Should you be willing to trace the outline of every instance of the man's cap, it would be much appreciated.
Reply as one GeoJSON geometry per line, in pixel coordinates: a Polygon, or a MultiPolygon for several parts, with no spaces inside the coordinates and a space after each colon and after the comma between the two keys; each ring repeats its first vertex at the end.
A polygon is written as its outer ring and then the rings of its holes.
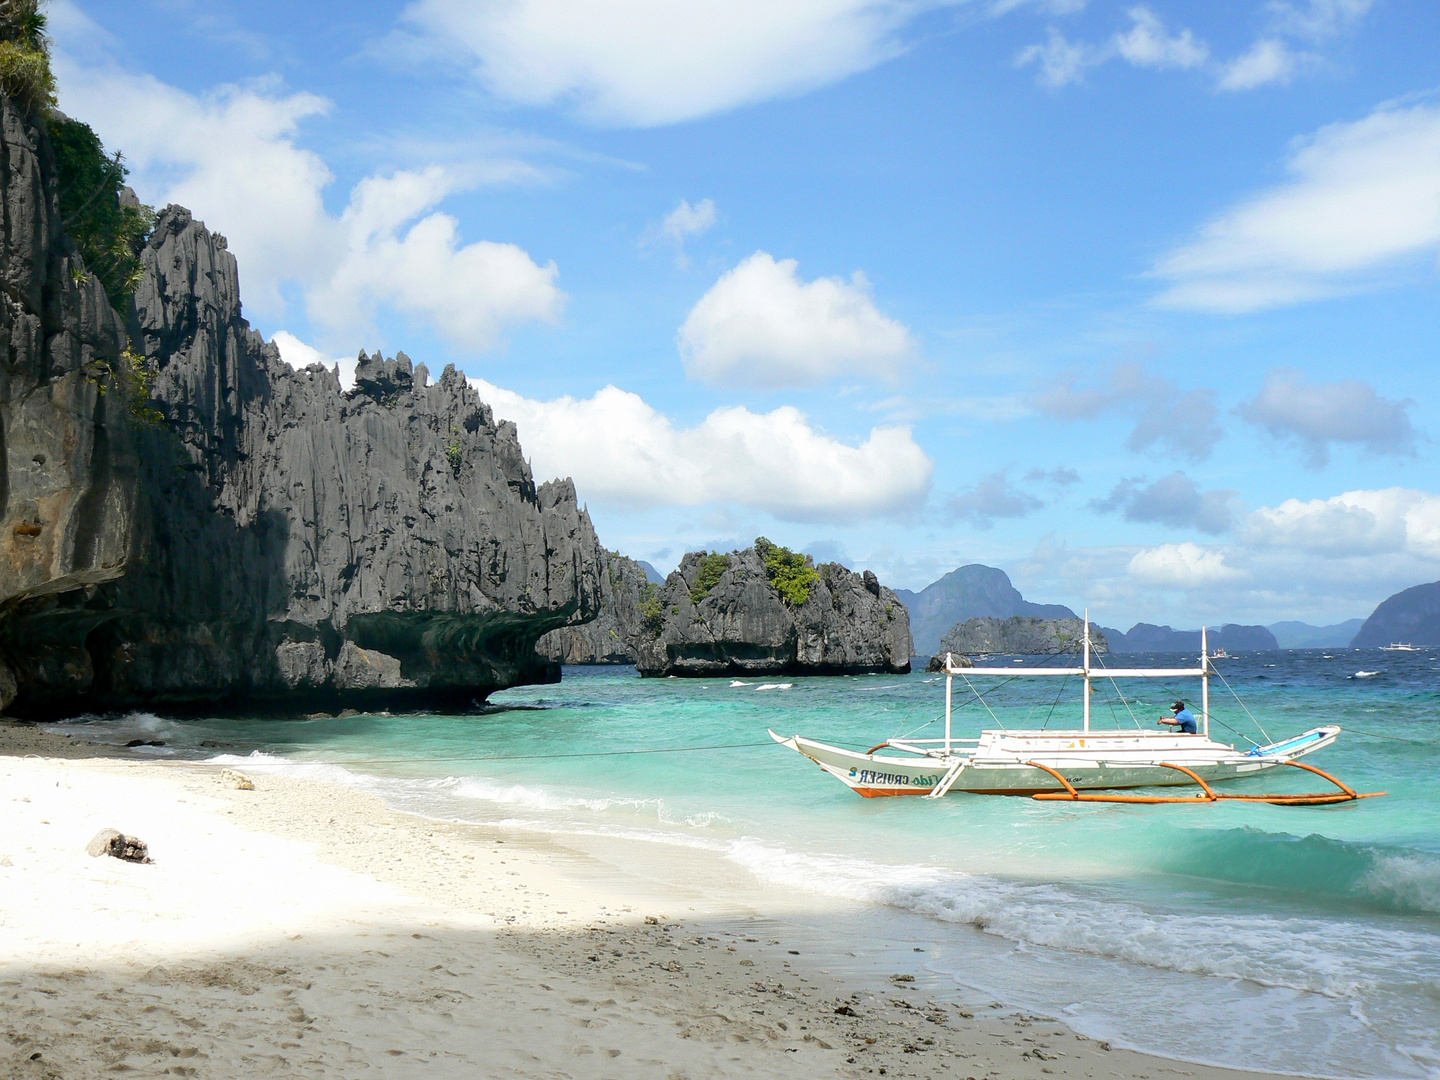
{"type": "Polygon", "coordinates": [[[1173,711],[1177,711],[1182,710],[1186,707],[1184,702],[1178,700],[1173,703],[1171,707],[1173,711]]]}

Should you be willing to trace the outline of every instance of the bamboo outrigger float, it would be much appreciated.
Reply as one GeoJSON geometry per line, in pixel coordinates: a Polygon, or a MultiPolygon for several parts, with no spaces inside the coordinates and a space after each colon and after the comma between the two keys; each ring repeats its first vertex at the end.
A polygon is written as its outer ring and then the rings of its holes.
{"type": "Polygon", "coordinates": [[[773,739],[815,762],[819,767],[864,797],[917,796],[936,799],[957,791],[979,794],[1029,795],[1039,800],[1149,804],[1245,801],[1287,805],[1331,805],[1385,793],[1359,793],[1326,772],[1295,760],[1333,743],[1342,729],[1337,725],[1321,725],[1291,738],[1244,750],[1210,739],[1210,677],[1213,671],[1206,630],[1202,629],[1199,668],[1094,668],[1087,611],[1080,667],[995,668],[959,667],[947,653],[945,667],[945,730],[943,739],[892,739],[861,753],[803,738],[769,732],[773,739]],[[1083,720],[1079,730],[984,730],[978,739],[955,739],[952,728],[954,681],[959,676],[984,703],[970,676],[1026,676],[1083,678],[1083,720]],[[1094,679],[1191,678],[1201,679],[1201,712],[1197,734],[1091,728],[1091,699],[1094,679]],[[1210,785],[1285,766],[1297,767],[1325,778],[1337,787],[1334,791],[1292,794],[1219,794],[1210,785]],[[1199,784],[1202,795],[1114,794],[1116,790],[1184,785],[1199,784]]]}

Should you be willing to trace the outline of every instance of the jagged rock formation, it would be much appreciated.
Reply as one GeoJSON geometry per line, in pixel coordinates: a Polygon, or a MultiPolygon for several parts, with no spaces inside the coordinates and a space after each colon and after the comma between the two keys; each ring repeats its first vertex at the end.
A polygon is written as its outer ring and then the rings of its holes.
{"type": "Polygon", "coordinates": [[[566,665],[631,664],[636,662],[641,635],[645,632],[643,605],[656,603],[659,586],[652,568],[646,564],[609,551],[603,553],[600,580],[599,615],[591,622],[550,631],[537,644],[537,651],[547,659],[566,665]]]}
{"type": "MultiPolygon", "coordinates": [[[[97,279],[89,275],[62,231],[54,197],[54,155],[34,117],[0,95],[0,351],[0,622],[20,603],[54,602],[55,597],[93,588],[125,572],[133,510],[136,461],[130,443],[112,434],[127,427],[127,408],[114,374],[126,341],[124,328],[97,279]]],[[[0,710],[16,696],[23,675],[0,649],[0,710]]]]}
{"type": "Polygon", "coordinates": [[[728,563],[707,592],[701,575],[707,561],[705,552],[688,553],[660,589],[639,645],[637,667],[642,675],[710,676],[724,674],[831,674],[909,671],[912,645],[907,611],[894,592],[880,584],[872,572],[855,573],[837,563],[821,564],[807,598],[795,608],[786,603],[767,573],[766,565],[753,547],[727,556],[728,563]]]}
{"type": "Polygon", "coordinates": [[[1376,648],[1400,641],[1417,645],[1440,645],[1440,581],[1415,586],[1395,594],[1383,601],[1365,622],[1350,643],[1354,648],[1376,648]]]}
{"type": "Polygon", "coordinates": [[[936,652],[942,635],[952,626],[973,618],[1007,618],[1018,615],[1038,616],[1044,618],[1075,618],[1075,613],[1063,605],[1033,603],[1024,599],[1002,570],[980,564],[968,564],[948,573],[918,593],[902,590],[895,590],[909,611],[917,651],[924,655],[936,652]]]}
{"type": "MultiPolygon", "coordinates": [[[[1007,619],[974,618],[954,626],[943,636],[936,654],[943,659],[944,654],[1050,655],[1081,652],[1085,625],[1079,618],[1047,619],[1031,616],[1015,616],[1007,619]]],[[[1092,625],[1090,632],[1092,653],[1103,654],[1110,650],[1104,633],[1092,625]]]]}
{"type": "Polygon", "coordinates": [[[542,633],[595,616],[601,593],[599,544],[569,480],[535,486],[511,423],[500,422],[452,367],[433,385],[422,364],[361,354],[354,390],[343,394],[336,373],[317,366],[295,372],[241,318],[237,264],[221,238],[177,206],[164,211],[143,254],[145,271],[129,320],[130,341],[154,372],[151,397],[162,418],[150,425],[131,417],[125,390],[108,374],[125,342],[124,329],[94,278],[83,276],[55,222],[44,134],[5,103],[0,116],[5,350],[0,360],[0,652],[15,684],[13,712],[27,716],[131,708],[204,711],[344,707],[464,707],[505,685],[558,678],[558,669],[533,651],[542,633]]]}
{"type": "MultiPolygon", "coordinates": [[[[1138,623],[1125,633],[1109,628],[1100,628],[1109,640],[1111,652],[1199,652],[1201,635],[1199,630],[1174,630],[1170,627],[1143,623],[1138,623]]],[[[1279,646],[1274,634],[1264,626],[1254,625],[1226,624],[1220,627],[1210,627],[1207,632],[1208,647],[1212,650],[1224,648],[1228,652],[1277,650],[1279,646]]]]}

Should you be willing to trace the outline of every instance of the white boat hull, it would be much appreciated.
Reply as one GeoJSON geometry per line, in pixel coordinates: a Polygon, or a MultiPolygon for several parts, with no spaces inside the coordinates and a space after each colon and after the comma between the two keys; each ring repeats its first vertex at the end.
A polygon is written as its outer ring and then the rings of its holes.
{"type": "Polygon", "coordinates": [[[1282,742],[1244,752],[1199,735],[1134,732],[985,732],[974,750],[946,756],[941,750],[916,753],[859,753],[796,736],[783,737],[771,731],[773,739],[801,754],[863,797],[929,795],[958,764],[959,770],[945,792],[1026,795],[1064,790],[1060,780],[1037,765],[1055,769],[1077,790],[1193,785],[1193,778],[1173,766],[1182,766],[1209,782],[1226,781],[1262,772],[1331,744],[1339,734],[1340,727],[1329,724],[1282,742]]]}

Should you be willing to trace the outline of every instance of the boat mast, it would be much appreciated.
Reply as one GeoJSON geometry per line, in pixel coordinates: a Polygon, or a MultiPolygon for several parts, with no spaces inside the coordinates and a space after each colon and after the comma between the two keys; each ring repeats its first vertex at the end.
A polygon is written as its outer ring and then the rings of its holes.
{"type": "Polygon", "coordinates": [[[1202,679],[1202,715],[1203,733],[1208,739],[1209,733],[1209,683],[1210,661],[1208,647],[1207,628],[1202,625],[1201,636],[1202,653],[1201,657],[1202,679]]]}
{"type": "Polygon", "coordinates": [[[945,661],[946,675],[945,702],[945,753],[948,758],[952,748],[951,727],[952,701],[953,674],[951,674],[952,664],[952,655],[947,652],[945,661]]]}
{"type": "Polygon", "coordinates": [[[1083,728],[1087,733],[1090,729],[1091,698],[1090,629],[1087,606],[1084,613],[1083,660],[1084,693],[1083,702],[1083,728]]]}

